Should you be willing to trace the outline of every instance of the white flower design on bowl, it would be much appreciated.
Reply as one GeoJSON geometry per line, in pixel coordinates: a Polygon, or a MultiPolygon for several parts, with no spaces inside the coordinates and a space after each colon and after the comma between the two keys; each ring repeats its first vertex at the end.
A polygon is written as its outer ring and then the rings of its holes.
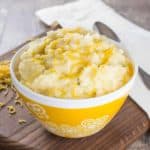
{"type": "Polygon", "coordinates": [[[27,107],[29,108],[32,113],[33,111],[33,115],[34,114],[41,119],[46,119],[46,121],[49,117],[46,112],[44,108],[43,107],[39,105],[34,103],[28,103],[30,102],[26,103],[27,107]]]}
{"type": "Polygon", "coordinates": [[[105,125],[109,122],[110,118],[110,116],[108,115],[103,115],[105,116],[95,119],[87,119],[82,121],[81,124],[80,124],[76,126],[72,126],[67,124],[61,124],[59,125],[50,121],[47,121],[44,125],[49,131],[57,135],[59,135],[65,137],[82,137],[87,136],[91,134],[93,134],[97,132],[103,128],[104,128],[105,125]]]}

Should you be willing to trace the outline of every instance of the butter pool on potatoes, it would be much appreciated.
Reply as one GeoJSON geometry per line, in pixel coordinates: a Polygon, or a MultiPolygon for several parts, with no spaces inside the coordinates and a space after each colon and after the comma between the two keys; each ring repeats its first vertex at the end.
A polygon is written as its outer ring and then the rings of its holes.
{"type": "Polygon", "coordinates": [[[38,39],[28,44],[27,50],[20,55],[20,60],[18,68],[19,80],[25,85],[34,91],[41,94],[53,97],[64,98],[86,98],[100,96],[111,92],[116,90],[121,87],[130,79],[132,75],[132,71],[130,59],[125,55],[123,50],[119,48],[107,38],[96,33],[86,30],[82,28],[64,28],[56,31],[51,31],[43,38],[38,39]]]}

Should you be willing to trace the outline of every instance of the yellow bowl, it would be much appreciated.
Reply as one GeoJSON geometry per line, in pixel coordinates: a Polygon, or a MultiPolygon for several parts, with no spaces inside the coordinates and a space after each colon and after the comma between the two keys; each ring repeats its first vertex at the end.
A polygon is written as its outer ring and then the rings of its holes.
{"type": "Polygon", "coordinates": [[[76,138],[88,136],[93,134],[103,129],[111,120],[116,114],[119,110],[125,101],[132,86],[136,76],[137,72],[137,67],[133,61],[133,75],[129,81],[124,86],[117,90],[113,92],[103,96],[91,98],[75,100],[69,99],[61,99],[52,97],[44,96],[34,92],[20,83],[16,76],[15,71],[17,67],[21,53],[26,50],[26,46],[18,51],[13,58],[11,62],[10,69],[12,81],[15,87],[22,98],[26,106],[29,110],[41,123],[46,129],[52,133],[63,137],[72,138],[76,138]]]}

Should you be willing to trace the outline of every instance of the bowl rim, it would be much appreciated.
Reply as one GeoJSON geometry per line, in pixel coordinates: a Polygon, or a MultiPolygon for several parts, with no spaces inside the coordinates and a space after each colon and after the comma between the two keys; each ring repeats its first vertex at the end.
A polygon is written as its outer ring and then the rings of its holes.
{"type": "Polygon", "coordinates": [[[129,52],[125,47],[125,46],[120,43],[114,41],[115,45],[116,44],[125,51],[127,55],[130,59],[132,63],[133,67],[133,74],[132,76],[127,83],[126,82],[123,86],[116,90],[107,94],[100,96],[88,98],[73,99],[69,98],[59,98],[46,96],[35,92],[31,90],[31,89],[24,85],[18,80],[14,71],[14,65],[17,57],[19,57],[21,53],[25,50],[24,47],[28,45],[28,43],[21,47],[15,54],[11,60],[10,65],[10,72],[13,84],[19,92],[20,93],[25,97],[30,99],[35,102],[37,102],[41,104],[55,107],[68,108],[84,108],[101,105],[108,103],[109,103],[122,97],[127,96],[130,89],[136,77],[138,70],[138,66],[135,62],[133,58],[131,56],[129,52]]]}

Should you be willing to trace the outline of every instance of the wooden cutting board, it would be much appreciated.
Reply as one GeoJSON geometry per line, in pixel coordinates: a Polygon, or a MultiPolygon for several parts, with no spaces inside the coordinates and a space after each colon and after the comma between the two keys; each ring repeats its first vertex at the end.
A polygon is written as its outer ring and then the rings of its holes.
{"type": "MultiPolygon", "coordinates": [[[[148,130],[150,126],[148,117],[142,109],[138,107],[136,103],[129,97],[120,111],[115,117],[103,130],[96,134],[92,136],[84,138],[76,139],[68,139],[59,137],[52,134],[46,131],[31,115],[24,107],[16,106],[14,102],[15,96],[14,92],[9,88],[7,96],[5,91],[0,92],[0,102],[4,102],[7,104],[0,109],[0,150],[30,150],[28,149],[37,150],[67,150],[65,149],[74,150],[78,149],[84,150],[82,149],[90,150],[94,149],[111,150],[121,150],[126,148],[130,144],[142,135],[148,130]],[[7,106],[10,105],[15,106],[17,113],[12,116],[8,114],[7,106]],[[20,125],[18,122],[19,119],[24,119],[28,121],[24,124],[20,125]]],[[[29,40],[19,46],[13,50],[1,56],[0,55],[0,60],[5,60],[11,59],[15,51],[17,50],[25,44],[31,40],[29,40]]],[[[42,37],[46,33],[44,33],[36,37],[42,37]]]]}

